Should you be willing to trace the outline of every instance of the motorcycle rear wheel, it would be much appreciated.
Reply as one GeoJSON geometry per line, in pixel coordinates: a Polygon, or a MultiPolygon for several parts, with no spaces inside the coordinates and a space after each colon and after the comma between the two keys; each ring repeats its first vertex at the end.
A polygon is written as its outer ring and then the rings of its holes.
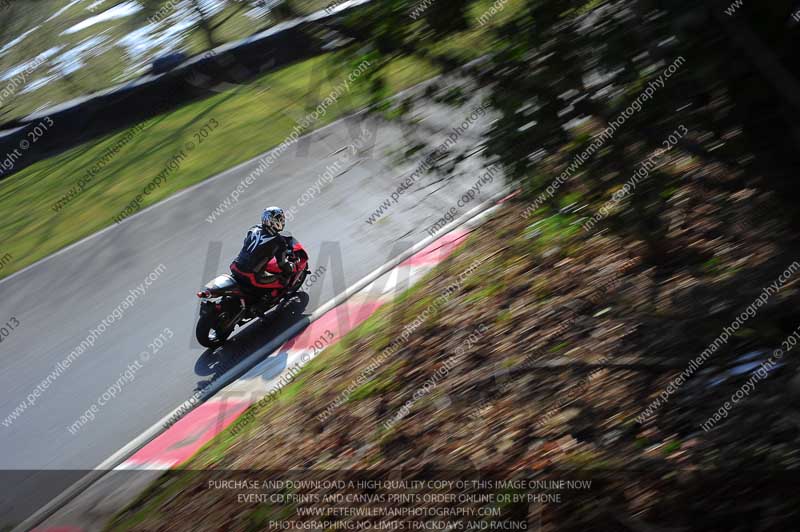
{"type": "Polygon", "coordinates": [[[223,332],[221,333],[215,329],[215,321],[212,316],[200,316],[196,326],[196,336],[197,340],[203,347],[210,348],[215,348],[224,344],[231,332],[232,331],[223,332]],[[210,333],[213,329],[215,333],[215,337],[213,339],[210,337],[210,333]]]}

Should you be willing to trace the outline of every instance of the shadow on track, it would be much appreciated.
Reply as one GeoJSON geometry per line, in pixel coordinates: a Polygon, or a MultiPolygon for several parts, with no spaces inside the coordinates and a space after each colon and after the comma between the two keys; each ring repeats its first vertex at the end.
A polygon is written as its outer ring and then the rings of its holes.
{"type": "MultiPolygon", "coordinates": [[[[295,324],[304,320],[308,321],[308,315],[304,313],[310,301],[308,294],[300,291],[285,307],[271,312],[263,319],[255,320],[236,332],[222,347],[205,350],[197,360],[194,370],[197,377],[207,377],[197,382],[196,391],[202,390],[217,380],[237,364],[263,347],[295,324]]],[[[276,368],[270,368],[276,375],[285,369],[286,361],[286,356],[279,354],[276,359],[282,358],[282,363],[277,364],[276,368]]]]}

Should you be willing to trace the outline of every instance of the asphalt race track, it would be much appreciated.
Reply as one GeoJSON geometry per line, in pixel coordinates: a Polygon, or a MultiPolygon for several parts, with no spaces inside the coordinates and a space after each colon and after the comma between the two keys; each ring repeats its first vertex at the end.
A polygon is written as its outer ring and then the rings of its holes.
{"type": "MultiPolygon", "coordinates": [[[[399,126],[351,117],[324,128],[289,149],[241,195],[240,200],[210,224],[206,218],[259,164],[254,160],[197,185],[0,282],[3,324],[13,316],[20,324],[0,345],[0,467],[7,472],[0,507],[3,522],[19,522],[75,480],[78,470],[93,469],[220,374],[279,333],[298,317],[287,315],[240,330],[227,347],[209,354],[193,340],[197,306],[196,293],[213,274],[226,272],[228,263],[238,250],[247,228],[258,221],[262,208],[273,204],[297,210],[286,228],[304,244],[311,255],[312,271],[322,263],[326,270],[308,291],[307,313],[429,234],[426,230],[458,201],[486,170],[479,156],[469,157],[449,181],[429,173],[417,181],[375,224],[365,221],[419,164],[421,155],[410,161],[398,160],[398,154],[409,146],[399,126]],[[86,337],[117,308],[123,309],[86,350],[48,384],[14,420],[9,417],[86,337]],[[298,200],[331,166],[338,166],[334,179],[298,205],[298,200]],[[336,164],[364,130],[372,147],[336,164]],[[74,423],[98,401],[94,418],[76,429],[74,423]],[[154,341],[161,333],[164,346],[154,353],[154,341]],[[152,272],[149,286],[139,287],[152,272]],[[77,470],[56,477],[58,470],[77,470]],[[143,363],[142,352],[151,353],[143,363]]],[[[475,104],[464,106],[464,118],[447,108],[430,108],[424,125],[440,132],[427,134],[428,140],[441,138],[465,118],[475,104]]],[[[483,117],[458,139],[455,150],[471,152],[490,117],[483,117]]],[[[473,207],[503,187],[498,174],[459,214],[473,207]]]]}

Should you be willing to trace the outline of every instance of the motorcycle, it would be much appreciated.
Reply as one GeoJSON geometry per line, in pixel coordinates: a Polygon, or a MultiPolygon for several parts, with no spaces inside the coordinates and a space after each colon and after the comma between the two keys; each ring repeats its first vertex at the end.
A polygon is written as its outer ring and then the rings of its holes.
{"type": "Polygon", "coordinates": [[[309,256],[301,244],[292,236],[280,235],[286,240],[289,258],[294,264],[293,272],[287,280],[274,257],[265,266],[266,274],[262,277],[267,286],[256,295],[244,290],[232,275],[226,274],[219,275],[205,285],[203,290],[196,294],[201,300],[199,315],[196,327],[196,338],[201,345],[208,348],[221,347],[237,326],[241,326],[257,318],[262,318],[272,310],[283,308],[299,290],[310,273],[308,266],[309,256]]]}

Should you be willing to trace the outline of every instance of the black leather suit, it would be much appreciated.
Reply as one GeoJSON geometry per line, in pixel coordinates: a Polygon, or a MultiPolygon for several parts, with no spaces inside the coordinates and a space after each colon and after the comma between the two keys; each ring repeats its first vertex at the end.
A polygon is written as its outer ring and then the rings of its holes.
{"type": "Polygon", "coordinates": [[[285,238],[281,235],[266,230],[260,225],[255,225],[249,229],[244,241],[242,249],[231,265],[232,275],[241,283],[258,291],[262,289],[265,271],[265,267],[269,260],[275,257],[285,277],[284,281],[293,273],[293,264],[286,259],[289,251],[285,238]]]}

